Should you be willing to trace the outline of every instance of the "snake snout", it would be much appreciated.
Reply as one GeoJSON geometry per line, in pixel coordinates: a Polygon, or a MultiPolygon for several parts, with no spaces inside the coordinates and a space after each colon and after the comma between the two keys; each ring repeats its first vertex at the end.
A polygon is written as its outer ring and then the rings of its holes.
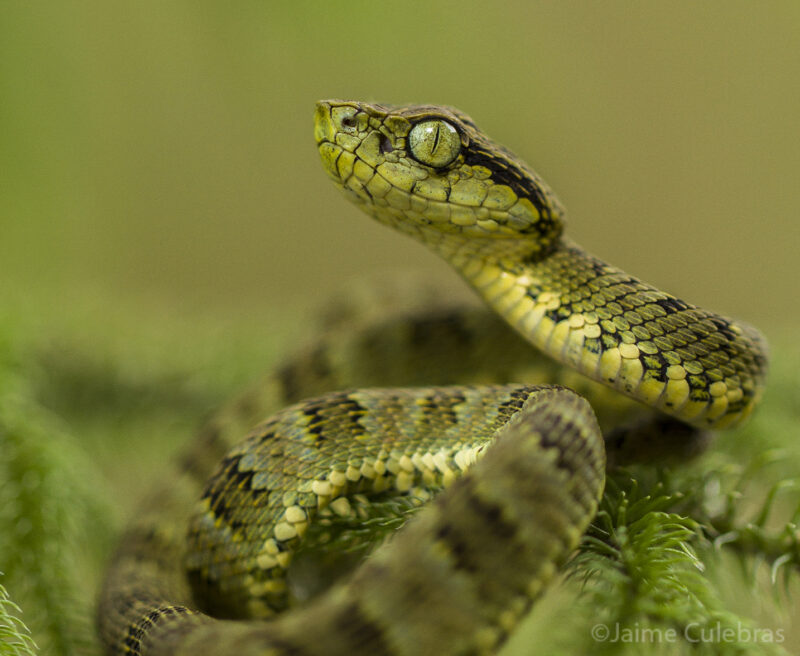
{"type": "Polygon", "coordinates": [[[363,141],[369,128],[367,115],[355,103],[338,100],[325,100],[317,102],[314,119],[314,134],[324,168],[333,179],[341,185],[345,185],[352,174],[355,161],[354,152],[363,141]]]}

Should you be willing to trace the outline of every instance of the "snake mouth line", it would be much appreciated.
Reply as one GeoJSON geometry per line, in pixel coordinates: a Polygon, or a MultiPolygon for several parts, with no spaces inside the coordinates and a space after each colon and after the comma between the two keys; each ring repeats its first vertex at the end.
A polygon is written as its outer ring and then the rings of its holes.
{"type": "MultiPolygon", "coordinates": [[[[521,217],[509,210],[491,210],[476,204],[470,204],[454,199],[448,187],[444,200],[429,197],[419,192],[419,181],[415,181],[409,190],[401,188],[374,166],[370,165],[351,150],[345,148],[328,137],[318,139],[318,149],[324,168],[332,180],[354,201],[371,213],[379,213],[384,209],[408,212],[413,209],[413,204],[426,205],[418,211],[415,222],[424,225],[445,227],[450,234],[463,233],[473,239],[502,240],[518,240],[538,236],[538,229],[530,224],[530,216],[521,217]],[[384,183],[377,186],[385,193],[378,196],[369,189],[372,177],[378,177],[384,183]],[[347,174],[343,176],[338,162],[346,152],[355,158],[344,167],[347,174]],[[394,206],[385,200],[389,187],[393,190],[395,201],[394,206]],[[397,193],[407,198],[407,202],[397,202],[397,193]],[[356,173],[356,166],[362,166],[361,174],[356,173]],[[368,167],[370,174],[366,176],[364,167],[368,167]]],[[[389,141],[381,132],[374,131],[382,141],[389,141]]],[[[392,147],[391,150],[403,154],[403,150],[392,147]]],[[[405,218],[397,216],[397,220],[401,222],[405,218]]]]}

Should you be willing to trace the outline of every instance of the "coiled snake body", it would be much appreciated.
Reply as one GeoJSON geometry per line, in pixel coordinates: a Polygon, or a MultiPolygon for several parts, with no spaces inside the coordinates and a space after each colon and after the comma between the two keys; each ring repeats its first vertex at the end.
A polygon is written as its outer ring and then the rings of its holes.
{"type": "MultiPolygon", "coordinates": [[[[153,494],[129,527],[109,569],[98,608],[100,636],[109,654],[428,654],[489,653],[496,649],[577,544],[602,495],[606,454],[590,403],[564,387],[527,384],[412,388],[430,374],[428,385],[481,380],[473,371],[489,360],[490,382],[550,366],[493,317],[440,300],[444,310],[428,314],[395,309],[392,321],[330,330],[318,345],[277,371],[263,386],[218,415],[182,459],[173,479],[153,494]],[[316,586],[314,564],[305,584],[297,553],[310,527],[373,521],[374,509],[404,500],[414,507],[445,487],[384,545],[312,599],[275,616],[316,586]],[[282,402],[290,403],[231,447],[253,419],[274,412],[282,402]],[[385,383],[395,387],[322,392],[385,383]]],[[[609,452],[652,440],[653,425],[671,434],[734,425],[749,414],[760,397],[766,368],[766,344],[757,330],[678,300],[592,257],[562,235],[562,207],[545,183],[512,153],[489,140],[467,116],[451,108],[431,106],[394,107],[357,102],[327,101],[317,104],[314,133],[325,170],[355,203],[379,221],[421,240],[449,261],[497,314],[547,356],[601,385],[561,373],[562,381],[599,399],[610,388],[658,412],[659,418],[637,430],[607,432],[609,452]]]]}

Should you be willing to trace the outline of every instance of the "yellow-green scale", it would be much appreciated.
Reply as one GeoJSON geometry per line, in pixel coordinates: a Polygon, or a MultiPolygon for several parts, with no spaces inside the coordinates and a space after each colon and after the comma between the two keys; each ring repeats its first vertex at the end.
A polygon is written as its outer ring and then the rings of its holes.
{"type": "Polygon", "coordinates": [[[308,401],[277,414],[228,454],[221,468],[210,481],[190,526],[186,566],[197,597],[209,600],[205,606],[220,615],[263,617],[287,607],[286,572],[308,526],[319,513],[350,515],[353,503],[389,492],[396,495],[413,494],[427,501],[432,492],[450,484],[474,463],[495,432],[519,409],[519,387],[497,387],[396,390],[361,390],[308,401]]]}

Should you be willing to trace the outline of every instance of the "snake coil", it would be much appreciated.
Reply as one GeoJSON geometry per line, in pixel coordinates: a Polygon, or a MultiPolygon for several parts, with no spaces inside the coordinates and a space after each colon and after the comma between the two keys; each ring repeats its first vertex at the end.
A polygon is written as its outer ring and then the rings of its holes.
{"type": "Polygon", "coordinates": [[[640,441],[652,441],[652,425],[672,435],[735,425],[750,413],[761,395],[767,360],[766,342],[755,329],[686,303],[602,262],[563,236],[563,208],[549,187],[513,153],[489,140],[461,111],[439,106],[395,107],[351,101],[322,101],[315,111],[315,136],[324,169],[349,198],[377,220],[425,243],[449,262],[496,314],[438,299],[438,309],[399,306],[357,329],[334,317],[320,343],[283,366],[259,388],[221,412],[183,456],[172,478],[152,494],[127,530],[108,570],[98,609],[100,635],[108,654],[180,655],[433,654],[491,653],[496,650],[572,551],[595,512],[603,487],[607,453],[591,404],[566,387],[535,384],[551,378],[586,395],[599,414],[611,457],[625,433],[605,430],[618,416],[646,406],[659,417],[638,431],[640,441]],[[377,510],[402,500],[425,507],[348,575],[316,585],[327,576],[314,561],[304,575],[300,547],[316,526],[369,523],[377,510]],[[323,589],[309,601],[297,603],[316,586],[323,589]],[[263,416],[271,416],[247,434],[248,427],[263,416]],[[533,381],[528,384],[499,384],[511,379],[533,381]]]}

